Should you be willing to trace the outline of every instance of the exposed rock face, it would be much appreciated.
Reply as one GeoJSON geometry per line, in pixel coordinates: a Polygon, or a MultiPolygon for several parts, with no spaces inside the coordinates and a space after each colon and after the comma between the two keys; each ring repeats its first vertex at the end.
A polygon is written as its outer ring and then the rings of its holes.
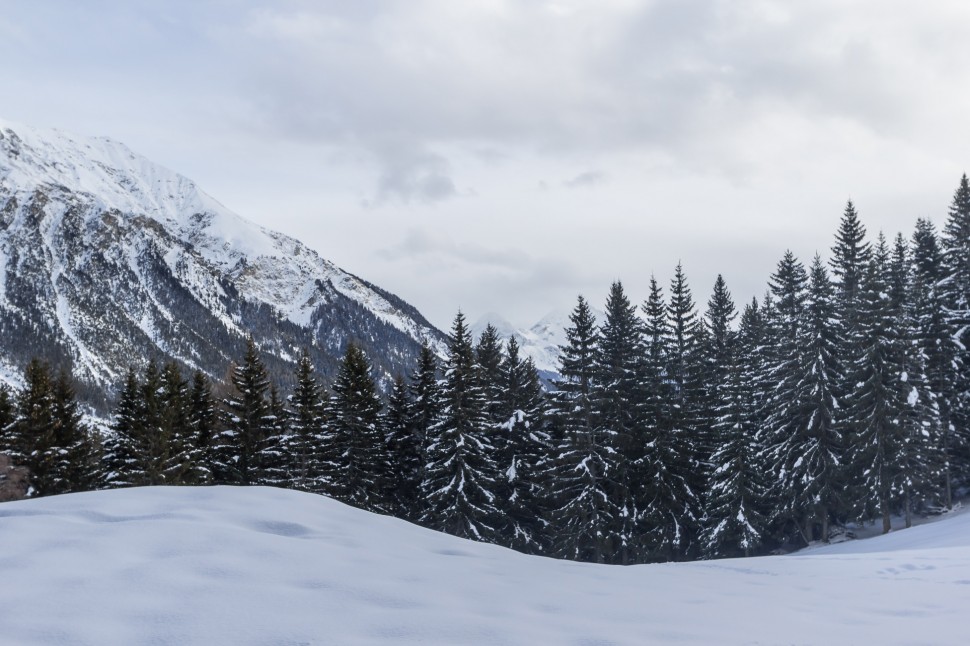
{"type": "Polygon", "coordinates": [[[118,385],[129,366],[140,367],[150,358],[177,360],[188,369],[198,368],[221,381],[232,360],[242,356],[246,334],[253,334],[272,373],[285,383],[303,346],[308,348],[321,373],[332,376],[348,342],[354,341],[364,347],[382,379],[411,370],[422,341],[441,350],[445,337],[404,301],[342,270],[296,240],[241,219],[200,190],[194,183],[137,155],[120,143],[16,126],[0,121],[0,372],[6,371],[10,381],[34,355],[71,370],[81,384],[80,395],[102,411],[110,402],[110,390],[118,385]]]}
{"type": "Polygon", "coordinates": [[[0,502],[4,502],[18,500],[25,498],[29,489],[29,471],[24,467],[18,467],[14,465],[9,457],[5,454],[0,453],[0,502]]]}

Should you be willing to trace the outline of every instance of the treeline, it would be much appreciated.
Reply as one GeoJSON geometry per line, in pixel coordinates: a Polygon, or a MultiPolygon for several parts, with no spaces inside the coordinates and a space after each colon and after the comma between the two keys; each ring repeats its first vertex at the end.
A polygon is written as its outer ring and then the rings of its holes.
{"type": "Polygon", "coordinates": [[[648,298],[637,308],[619,282],[612,284],[601,323],[581,296],[571,315],[560,357],[561,377],[551,392],[543,392],[532,360],[521,358],[515,338],[502,340],[492,326],[474,340],[460,312],[454,322],[444,364],[426,346],[408,378],[399,377],[385,403],[377,391],[371,364],[360,347],[349,345],[334,382],[326,389],[305,353],[286,396],[273,387],[253,341],[232,372],[225,396],[213,396],[213,386],[201,372],[186,380],[174,364],[128,374],[107,438],[83,430],[64,375],[52,379],[38,362],[28,368],[25,388],[16,397],[0,391],[3,446],[31,470],[36,495],[101,487],[153,484],[269,484],[325,494],[365,509],[397,516],[456,535],[561,558],[622,564],[757,554],[827,539],[851,521],[879,521],[888,532],[892,514],[902,514],[908,526],[914,514],[948,509],[970,479],[970,374],[966,332],[970,324],[970,182],[963,176],[941,235],[922,218],[911,236],[870,240],[851,202],[845,209],[828,263],[817,255],[807,267],[788,251],[779,262],[764,296],[738,310],[720,275],[702,316],[679,265],[667,293],[652,279],[648,298]]]}

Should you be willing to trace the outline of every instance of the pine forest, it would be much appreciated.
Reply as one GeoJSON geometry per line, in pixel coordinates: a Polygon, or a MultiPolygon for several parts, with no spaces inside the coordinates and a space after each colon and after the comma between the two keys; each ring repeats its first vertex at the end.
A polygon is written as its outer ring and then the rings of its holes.
{"type": "Polygon", "coordinates": [[[359,344],[349,343],[332,383],[324,383],[306,351],[285,393],[273,381],[253,339],[223,384],[202,373],[183,374],[176,364],[147,363],[120,383],[109,428],[98,431],[83,422],[70,377],[37,359],[28,366],[21,390],[0,389],[0,451],[30,472],[30,496],[143,485],[267,485],[323,494],[365,510],[397,516],[429,528],[530,553],[597,563],[626,564],[761,555],[843,537],[855,523],[874,523],[888,533],[897,515],[908,527],[916,516],[949,510],[970,486],[970,185],[963,176],[942,229],[921,218],[910,235],[869,235],[852,202],[847,204],[829,254],[804,260],[784,252],[760,297],[739,305],[719,275],[704,306],[696,301],[685,268],[677,265],[669,287],[653,279],[643,303],[632,301],[619,281],[610,285],[601,321],[583,296],[577,298],[560,352],[559,378],[548,386],[517,345],[490,326],[475,339],[462,313],[455,316],[444,358],[425,346],[410,374],[398,375],[389,389],[379,388],[373,361],[359,344]]]}

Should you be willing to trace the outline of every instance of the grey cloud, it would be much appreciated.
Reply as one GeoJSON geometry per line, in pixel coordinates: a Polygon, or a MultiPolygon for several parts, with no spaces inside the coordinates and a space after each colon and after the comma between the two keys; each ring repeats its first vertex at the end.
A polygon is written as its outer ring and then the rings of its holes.
{"type": "Polygon", "coordinates": [[[425,150],[410,141],[378,144],[372,152],[381,169],[374,196],[365,202],[366,206],[375,207],[394,201],[406,203],[414,201],[425,203],[439,202],[456,196],[458,192],[454,181],[450,176],[450,165],[447,159],[440,155],[425,150]]]}
{"type": "Polygon", "coordinates": [[[591,187],[603,183],[607,178],[606,174],[600,171],[589,170],[578,174],[570,179],[564,181],[563,186],[570,188],[580,188],[591,187]]]}

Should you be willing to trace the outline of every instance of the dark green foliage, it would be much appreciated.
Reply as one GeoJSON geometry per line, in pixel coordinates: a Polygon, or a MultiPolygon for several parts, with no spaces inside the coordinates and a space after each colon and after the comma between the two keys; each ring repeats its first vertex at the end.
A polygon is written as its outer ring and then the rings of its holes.
{"type": "Polygon", "coordinates": [[[498,517],[495,475],[495,467],[489,458],[495,454],[488,435],[488,422],[485,411],[485,400],[471,339],[463,314],[459,312],[452,328],[442,393],[442,411],[438,421],[430,430],[427,446],[427,462],[421,489],[427,505],[421,520],[426,525],[457,536],[499,543],[498,517]]]}
{"type": "Polygon", "coordinates": [[[970,469],[970,182],[964,173],[954,195],[943,231],[942,240],[945,277],[939,284],[948,327],[952,334],[951,340],[954,359],[953,381],[948,413],[953,428],[948,433],[948,442],[952,460],[963,475],[960,479],[964,484],[968,482],[967,473],[970,469]]]}
{"type": "Polygon", "coordinates": [[[286,451],[290,467],[289,482],[292,487],[305,491],[326,491],[329,485],[327,479],[328,472],[323,461],[322,448],[330,440],[326,422],[324,397],[308,352],[304,350],[297,368],[295,389],[289,400],[290,405],[289,432],[287,436],[286,451]]]}
{"type": "Polygon", "coordinates": [[[400,376],[395,379],[385,412],[383,421],[386,449],[386,490],[385,497],[387,508],[393,514],[403,518],[416,519],[419,504],[422,467],[422,449],[420,439],[414,428],[411,402],[407,382],[400,376]]]}
{"type": "Polygon", "coordinates": [[[595,425],[594,432],[595,443],[604,448],[607,461],[604,473],[609,504],[613,509],[614,522],[604,528],[606,539],[618,562],[625,564],[632,560],[635,540],[638,510],[635,492],[636,480],[634,465],[639,456],[636,450],[643,437],[641,402],[640,358],[642,350],[642,331],[635,309],[625,294],[619,281],[612,284],[606,305],[604,322],[600,328],[594,363],[593,400],[595,425]]]}
{"type": "Polygon", "coordinates": [[[8,451],[15,463],[29,469],[31,487],[29,495],[41,496],[80,491],[101,485],[100,449],[97,437],[84,426],[78,411],[72,386],[65,372],[61,372],[57,378],[52,378],[49,366],[35,359],[27,367],[24,377],[25,385],[18,394],[14,411],[15,419],[7,428],[8,451]]]}
{"type": "Polygon", "coordinates": [[[358,345],[350,344],[347,349],[342,366],[332,387],[333,393],[329,405],[330,441],[326,449],[325,461],[334,466],[333,475],[330,485],[332,495],[352,505],[373,511],[382,511],[386,508],[383,498],[386,457],[383,432],[381,426],[381,404],[371,372],[371,365],[358,345]]]}
{"type": "Polygon", "coordinates": [[[939,438],[942,466],[940,477],[942,502],[948,508],[952,505],[953,457],[960,444],[961,437],[955,433],[954,423],[960,415],[954,416],[953,405],[960,407],[955,395],[959,377],[956,360],[958,346],[953,342],[954,332],[946,306],[945,285],[941,285],[947,275],[942,253],[934,227],[928,220],[918,219],[912,242],[912,283],[909,304],[916,344],[923,361],[927,389],[936,402],[939,419],[939,438]]]}
{"type": "Polygon", "coordinates": [[[543,499],[543,469],[547,468],[546,455],[549,449],[550,439],[544,428],[546,403],[537,371],[531,359],[521,359],[516,339],[512,336],[507,343],[505,358],[501,366],[500,413],[505,422],[497,428],[500,436],[497,467],[499,484],[497,488],[505,522],[501,530],[508,546],[521,551],[541,552],[546,546],[543,499]]]}
{"type": "Polygon", "coordinates": [[[762,341],[757,303],[753,303],[745,310],[736,342],[728,346],[723,379],[717,389],[718,401],[713,427],[718,444],[711,458],[712,466],[709,479],[706,526],[701,538],[704,556],[712,557],[748,556],[763,543],[766,526],[767,489],[765,479],[765,466],[762,461],[757,441],[758,421],[758,382],[749,378],[757,369],[758,347],[762,341]]]}
{"type": "Polygon", "coordinates": [[[219,419],[217,406],[212,394],[212,386],[205,374],[198,370],[193,373],[192,385],[189,395],[188,420],[197,455],[197,461],[199,484],[208,483],[214,481],[216,470],[215,453],[214,449],[219,419]]]}
{"type": "Polygon", "coordinates": [[[615,507],[611,504],[608,480],[609,449],[601,444],[597,436],[594,417],[593,392],[597,335],[594,315],[581,295],[570,317],[570,325],[566,330],[567,344],[560,348],[560,380],[556,382],[552,412],[558,427],[559,444],[555,449],[554,480],[560,493],[558,504],[551,514],[552,551],[558,557],[601,563],[612,557],[608,528],[615,523],[615,507]]]}
{"type": "Polygon", "coordinates": [[[246,353],[242,363],[234,367],[231,374],[231,383],[236,391],[224,402],[225,410],[224,429],[218,435],[214,445],[216,480],[220,482],[245,485],[258,484],[261,473],[260,457],[267,435],[272,432],[272,413],[267,397],[269,393],[270,385],[266,370],[260,358],[254,341],[251,337],[247,343],[246,353]]]}

